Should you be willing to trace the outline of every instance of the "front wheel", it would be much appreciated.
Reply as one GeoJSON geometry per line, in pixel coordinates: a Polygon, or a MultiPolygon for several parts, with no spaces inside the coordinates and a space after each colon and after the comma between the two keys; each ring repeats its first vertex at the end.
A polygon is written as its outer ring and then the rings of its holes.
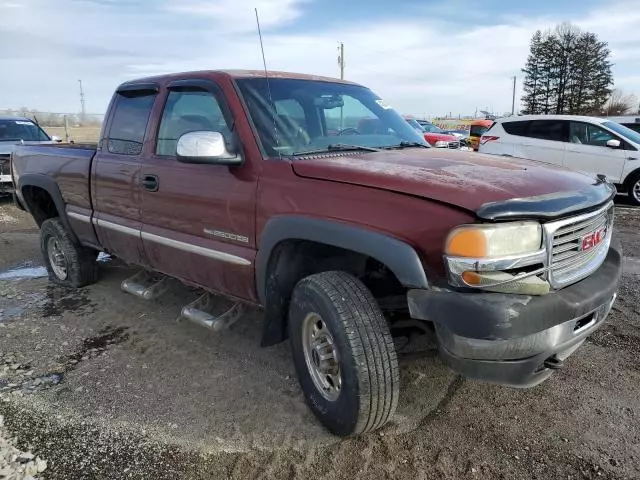
{"type": "Polygon", "coordinates": [[[309,407],[326,428],[336,435],[345,436],[361,434],[378,428],[385,424],[395,412],[399,395],[399,371],[394,343],[384,316],[371,293],[360,280],[344,272],[333,272],[315,274],[301,280],[294,289],[290,307],[288,324],[294,362],[300,384],[309,407]]]}
{"type": "Polygon", "coordinates": [[[41,226],[41,248],[50,280],[61,285],[77,288],[93,283],[97,280],[97,252],[77,244],[72,236],[66,229],[59,218],[51,218],[44,221],[41,226]]]}
{"type": "Polygon", "coordinates": [[[637,206],[640,206],[640,174],[636,174],[629,182],[629,190],[628,192],[631,203],[637,206]]]}

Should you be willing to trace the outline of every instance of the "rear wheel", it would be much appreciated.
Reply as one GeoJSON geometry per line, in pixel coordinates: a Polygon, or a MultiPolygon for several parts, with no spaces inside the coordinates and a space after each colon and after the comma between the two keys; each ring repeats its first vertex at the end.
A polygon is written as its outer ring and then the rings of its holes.
{"type": "Polygon", "coordinates": [[[634,205],[640,206],[640,173],[636,173],[631,179],[629,183],[629,188],[628,192],[630,200],[634,205]]]}
{"type": "Polygon", "coordinates": [[[50,280],[61,285],[77,288],[93,283],[97,280],[97,265],[96,261],[97,251],[83,247],[77,244],[72,236],[66,229],[59,218],[52,218],[44,221],[41,226],[41,248],[50,280]]]}
{"type": "Polygon", "coordinates": [[[356,278],[344,272],[326,272],[310,276],[300,281],[295,288],[291,302],[288,323],[294,361],[299,381],[309,407],[328,430],[337,435],[343,436],[356,435],[373,430],[384,425],[395,412],[399,394],[399,372],[394,343],[385,319],[370,291],[356,278]]]}

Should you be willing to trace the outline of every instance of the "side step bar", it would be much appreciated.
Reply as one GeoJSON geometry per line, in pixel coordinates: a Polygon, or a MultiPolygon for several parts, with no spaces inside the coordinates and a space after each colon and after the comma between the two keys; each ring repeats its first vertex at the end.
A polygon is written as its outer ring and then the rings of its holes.
{"type": "Polygon", "coordinates": [[[240,302],[233,303],[206,293],[193,302],[185,306],[182,310],[178,321],[185,319],[197,324],[213,330],[217,332],[230,328],[245,312],[245,305],[240,302]]]}
{"type": "Polygon", "coordinates": [[[165,293],[169,286],[169,278],[165,276],[160,276],[143,270],[122,282],[121,289],[126,292],[146,300],[154,299],[165,293]]]}

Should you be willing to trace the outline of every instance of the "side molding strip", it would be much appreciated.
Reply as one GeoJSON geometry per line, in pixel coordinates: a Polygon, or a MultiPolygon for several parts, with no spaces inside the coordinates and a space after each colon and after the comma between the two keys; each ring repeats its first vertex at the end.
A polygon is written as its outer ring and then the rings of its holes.
{"type": "Polygon", "coordinates": [[[142,238],[156,243],[188,252],[229,263],[246,266],[251,265],[251,261],[245,259],[240,257],[223,252],[202,247],[195,245],[182,242],[168,238],[148,233],[142,231],[142,238]]]}
{"type": "Polygon", "coordinates": [[[69,211],[67,213],[68,217],[84,222],[88,223],[92,220],[89,216],[75,212],[69,211]]]}
{"type": "Polygon", "coordinates": [[[245,266],[251,265],[251,261],[245,259],[231,254],[179,241],[149,233],[143,232],[139,230],[103,220],[94,218],[94,223],[98,226],[134,236],[139,236],[143,239],[190,253],[199,255],[229,263],[245,266]]]}

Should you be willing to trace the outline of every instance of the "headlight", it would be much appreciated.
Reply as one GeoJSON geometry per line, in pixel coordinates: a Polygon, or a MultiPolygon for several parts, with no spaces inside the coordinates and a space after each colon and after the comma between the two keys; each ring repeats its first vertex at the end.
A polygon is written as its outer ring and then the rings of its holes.
{"type": "Polygon", "coordinates": [[[438,148],[448,148],[449,144],[449,142],[441,140],[437,141],[436,140],[435,147],[438,148]]]}
{"type": "Polygon", "coordinates": [[[463,225],[452,230],[446,241],[444,258],[448,271],[450,284],[457,287],[475,288],[488,291],[534,295],[543,295],[549,292],[550,286],[548,282],[538,276],[546,271],[544,265],[546,253],[542,245],[542,226],[535,222],[513,222],[511,223],[484,225],[463,225]]]}
{"type": "Polygon", "coordinates": [[[446,255],[471,258],[487,258],[502,257],[535,252],[541,248],[542,238],[542,229],[539,223],[533,222],[519,222],[515,223],[488,225],[466,225],[455,228],[448,236],[445,247],[446,255]]]}

